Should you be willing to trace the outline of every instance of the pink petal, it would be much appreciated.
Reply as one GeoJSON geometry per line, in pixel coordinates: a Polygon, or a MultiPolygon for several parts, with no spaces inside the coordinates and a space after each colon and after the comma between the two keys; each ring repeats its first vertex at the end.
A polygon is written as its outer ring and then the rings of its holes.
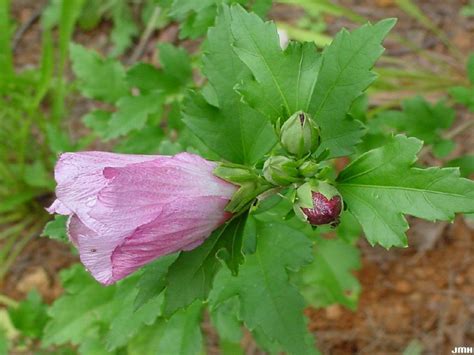
{"type": "Polygon", "coordinates": [[[231,216],[224,209],[238,187],[212,175],[215,164],[193,154],[183,153],[172,157],[160,156],[120,160],[109,159],[101,164],[96,162],[98,152],[91,155],[91,171],[86,171],[88,155],[82,152],[79,160],[70,156],[70,162],[62,161],[56,172],[62,176],[58,181],[58,199],[74,213],[70,218],[68,225],[69,238],[79,249],[81,261],[96,279],[103,284],[111,284],[133,272],[143,265],[158,257],[179,251],[193,249],[203,242],[210,234],[231,216]],[[65,169],[68,163],[77,169],[73,174],[70,167],[65,169]],[[68,180],[61,180],[64,176],[68,176],[68,180]]]}
{"type": "Polygon", "coordinates": [[[56,199],[50,207],[46,208],[46,210],[51,214],[55,214],[53,213],[64,215],[69,215],[73,212],[69,209],[57,199],[56,199]]]}
{"type": "Polygon", "coordinates": [[[148,224],[140,227],[119,246],[115,250],[112,257],[113,271],[114,278],[121,279],[157,257],[183,250],[191,250],[198,246],[217,228],[228,219],[229,215],[224,212],[225,207],[229,201],[216,197],[204,197],[199,199],[184,199],[180,201],[182,208],[178,213],[172,209],[163,208],[166,212],[159,215],[155,220],[148,224]]]}
{"type": "MultiPolygon", "coordinates": [[[[102,152],[81,152],[79,153],[65,153],[61,155],[55,169],[55,178],[58,184],[56,190],[56,195],[61,207],[60,211],[54,207],[55,203],[50,207],[50,211],[56,211],[59,213],[69,211],[67,214],[75,213],[83,220],[89,220],[88,213],[93,205],[95,205],[98,193],[108,182],[103,173],[104,168],[109,167],[119,167],[134,163],[152,160],[158,158],[155,156],[131,155],[117,154],[102,152]]],[[[94,224],[94,220],[90,220],[90,224],[94,224]]]]}
{"type": "MultiPolygon", "coordinates": [[[[198,156],[187,153],[182,153],[175,156],[142,163],[133,164],[120,168],[108,168],[104,172],[110,179],[109,183],[98,193],[97,203],[88,215],[115,230],[121,231],[125,229],[135,228],[153,221],[163,209],[163,205],[177,202],[184,197],[198,198],[203,197],[219,197],[224,196],[229,199],[236,190],[235,186],[213,175],[215,164],[207,161],[198,156]]],[[[180,204],[177,209],[181,208],[180,204]]]]}

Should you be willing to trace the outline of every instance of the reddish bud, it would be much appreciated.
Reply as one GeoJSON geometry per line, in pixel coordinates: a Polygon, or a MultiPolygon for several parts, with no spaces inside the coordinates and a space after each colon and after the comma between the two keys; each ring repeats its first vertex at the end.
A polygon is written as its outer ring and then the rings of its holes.
{"type": "Polygon", "coordinates": [[[318,192],[313,192],[312,195],[313,204],[313,208],[302,208],[303,213],[307,216],[309,223],[313,225],[319,225],[330,224],[336,227],[339,223],[339,217],[342,210],[342,201],[341,196],[337,195],[329,199],[322,194],[318,192]]]}

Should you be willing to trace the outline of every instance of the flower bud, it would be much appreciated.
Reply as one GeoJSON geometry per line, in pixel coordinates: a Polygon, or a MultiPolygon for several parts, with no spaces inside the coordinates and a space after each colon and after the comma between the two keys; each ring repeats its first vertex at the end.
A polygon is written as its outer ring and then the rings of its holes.
{"type": "Polygon", "coordinates": [[[325,182],[319,182],[315,184],[311,182],[304,184],[298,188],[297,193],[298,200],[294,207],[295,207],[295,211],[298,216],[311,224],[316,226],[328,224],[332,226],[337,226],[339,223],[339,217],[343,208],[343,201],[341,196],[335,187],[325,182]]]}
{"type": "Polygon", "coordinates": [[[305,177],[313,177],[318,171],[320,169],[319,164],[316,163],[312,161],[305,161],[298,168],[301,175],[305,177]]]}
{"type": "Polygon", "coordinates": [[[265,161],[263,169],[263,174],[266,180],[271,183],[275,185],[287,185],[292,183],[298,180],[298,175],[299,175],[297,163],[293,160],[289,158],[282,156],[272,156],[265,161]]]}
{"type": "Polygon", "coordinates": [[[281,133],[280,140],[283,147],[286,150],[291,154],[299,158],[305,155],[312,153],[319,146],[320,140],[319,128],[315,122],[311,119],[309,115],[301,111],[294,113],[281,127],[281,133]]]}

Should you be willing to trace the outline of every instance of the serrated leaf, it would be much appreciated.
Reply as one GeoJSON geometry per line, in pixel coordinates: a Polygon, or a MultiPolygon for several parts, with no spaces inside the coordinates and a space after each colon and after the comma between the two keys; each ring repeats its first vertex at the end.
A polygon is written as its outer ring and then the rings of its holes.
{"type": "Polygon", "coordinates": [[[136,154],[156,154],[160,151],[160,147],[163,141],[164,134],[163,129],[157,126],[149,125],[144,128],[138,131],[131,132],[115,146],[114,151],[123,153],[136,154]]]}
{"type": "Polygon", "coordinates": [[[249,71],[236,55],[231,46],[232,41],[230,11],[228,7],[223,7],[217,19],[216,27],[209,30],[207,43],[205,47],[204,66],[203,70],[218,97],[218,108],[207,102],[201,94],[190,93],[185,100],[183,112],[184,122],[196,136],[200,138],[208,147],[225,159],[233,162],[251,164],[255,162],[271,149],[276,142],[276,137],[272,127],[267,119],[260,113],[241,102],[239,94],[234,90],[234,86],[251,75],[249,71]]]}
{"type": "Polygon", "coordinates": [[[403,101],[402,106],[402,111],[386,111],[380,114],[375,120],[397,129],[398,133],[405,133],[409,136],[414,136],[423,140],[425,144],[440,144],[443,140],[441,136],[442,131],[451,127],[455,117],[455,111],[442,100],[432,105],[422,97],[418,96],[403,101]]]}
{"type": "Polygon", "coordinates": [[[79,88],[82,94],[87,97],[105,101],[111,103],[128,94],[128,89],[125,77],[125,70],[119,61],[112,59],[104,59],[95,51],[87,49],[80,45],[72,43],[70,49],[73,71],[79,81],[79,88]]]}
{"type": "Polygon", "coordinates": [[[128,133],[134,130],[138,130],[144,127],[150,115],[156,115],[160,117],[164,100],[164,95],[160,92],[151,92],[146,94],[137,96],[125,96],[118,100],[117,104],[118,110],[112,116],[109,122],[105,135],[108,139],[117,137],[128,133]]]}
{"type": "Polygon", "coordinates": [[[474,182],[460,177],[459,170],[451,168],[431,168],[423,169],[412,167],[423,143],[416,139],[398,135],[383,147],[372,150],[360,156],[342,171],[337,179],[337,188],[341,193],[349,211],[355,216],[361,225],[368,240],[372,245],[377,243],[387,248],[394,246],[406,246],[407,242],[405,232],[409,227],[403,215],[406,214],[429,220],[453,220],[455,213],[468,213],[474,211],[474,182]]]}
{"type": "Polygon", "coordinates": [[[140,355],[144,354],[155,355],[167,354],[180,355],[203,355],[202,349],[203,347],[202,340],[202,336],[200,328],[200,324],[202,309],[202,305],[198,300],[188,307],[175,313],[169,320],[161,319],[157,320],[153,325],[143,328],[140,333],[128,344],[127,349],[128,354],[133,355],[140,355]]]}
{"type": "Polygon", "coordinates": [[[163,312],[164,317],[168,317],[181,308],[188,307],[195,299],[205,300],[210,292],[215,274],[219,270],[221,263],[217,256],[219,254],[223,255],[223,250],[226,250],[225,254],[230,258],[225,261],[237,268],[240,261],[241,248],[240,243],[236,243],[236,230],[240,229],[241,223],[246,220],[242,217],[237,219],[232,220],[215,231],[211,235],[201,246],[191,251],[181,253],[175,262],[169,267],[166,280],[165,301],[163,312]],[[237,258],[234,262],[230,257],[237,258]]]}
{"type": "Polygon", "coordinates": [[[256,15],[247,13],[241,6],[233,6],[231,10],[232,22],[232,32],[235,39],[234,48],[239,58],[247,65],[257,82],[252,81],[251,78],[245,78],[244,84],[239,90],[250,105],[263,113],[273,122],[280,118],[283,122],[291,115],[299,110],[307,111],[312,96],[321,62],[321,57],[313,43],[303,43],[291,42],[285,51],[281,50],[276,25],[272,22],[265,22],[256,15]]]}
{"type": "Polygon", "coordinates": [[[42,298],[36,290],[28,292],[27,298],[19,303],[18,307],[9,309],[8,312],[13,325],[25,336],[33,338],[41,338],[43,333],[43,329],[48,320],[47,309],[47,305],[43,303],[42,298]]]}
{"type": "Polygon", "coordinates": [[[108,130],[109,123],[112,113],[107,111],[99,110],[93,110],[85,115],[82,119],[85,125],[89,128],[96,134],[101,137],[105,136],[108,130]]]}
{"type": "Polygon", "coordinates": [[[222,271],[216,286],[216,294],[211,301],[211,308],[215,307],[234,296],[238,295],[240,302],[240,317],[250,330],[259,329],[268,337],[278,342],[290,354],[303,354],[312,353],[314,347],[308,343],[306,338],[307,330],[303,314],[304,302],[297,290],[289,281],[288,271],[296,271],[311,261],[311,241],[302,233],[283,224],[257,222],[258,246],[254,254],[247,256],[245,262],[240,268],[239,275],[235,277],[226,272],[222,271]]]}
{"type": "Polygon", "coordinates": [[[170,266],[177,258],[180,254],[171,254],[160,258],[151,264],[145,267],[144,271],[137,284],[138,292],[134,301],[135,310],[136,309],[140,308],[145,304],[156,296],[156,295],[161,293],[166,285],[166,274],[170,266]]]}
{"type": "Polygon", "coordinates": [[[49,310],[49,315],[51,319],[46,326],[42,341],[44,346],[69,344],[84,346],[88,344],[94,348],[101,348],[106,347],[111,350],[126,344],[129,339],[138,333],[147,324],[152,324],[161,312],[161,304],[164,297],[157,295],[137,311],[134,311],[133,301],[138,291],[136,287],[137,275],[129,277],[112,286],[105,287],[96,282],[79,264],[70,269],[63,271],[62,276],[65,294],[54,303],[49,310]],[[100,344],[96,343],[99,335],[100,344]]]}
{"type": "Polygon", "coordinates": [[[359,269],[361,265],[360,258],[360,254],[357,248],[342,241],[335,239],[329,240],[320,238],[316,242],[314,248],[314,261],[307,267],[302,270],[301,275],[302,286],[300,289],[307,302],[315,307],[323,307],[338,303],[354,310],[356,307],[361,288],[359,283],[352,273],[355,270],[359,269]]]}
{"type": "Polygon", "coordinates": [[[463,105],[466,106],[469,110],[474,112],[474,86],[470,87],[466,87],[458,86],[457,87],[453,87],[449,89],[449,94],[453,97],[454,101],[463,105]]]}
{"type": "Polygon", "coordinates": [[[222,244],[222,248],[218,249],[216,256],[225,263],[235,276],[238,272],[239,266],[243,261],[242,245],[243,241],[244,230],[246,223],[246,214],[244,214],[232,220],[226,228],[224,237],[221,237],[222,244]]]}
{"type": "Polygon", "coordinates": [[[49,221],[44,228],[42,232],[41,236],[45,236],[62,242],[67,242],[68,240],[66,224],[67,224],[68,216],[59,215],[55,215],[53,220],[49,221]]]}
{"type": "Polygon", "coordinates": [[[123,286],[118,290],[114,303],[117,310],[110,322],[109,329],[105,338],[106,350],[111,351],[126,345],[131,338],[141,331],[144,326],[153,324],[157,318],[161,313],[161,306],[163,302],[163,298],[158,292],[145,304],[138,311],[134,306],[133,301],[137,295],[137,290],[134,286],[135,282],[126,290],[123,286]]]}
{"type": "Polygon", "coordinates": [[[113,299],[115,294],[115,287],[111,287],[105,288],[96,282],[83,270],[82,266],[77,265],[61,275],[66,288],[66,294],[57,300],[51,307],[48,312],[51,318],[44,330],[43,343],[44,346],[68,344],[66,343],[79,344],[88,338],[88,333],[96,331],[102,314],[113,299]]]}
{"type": "MultiPolygon", "coordinates": [[[[225,340],[232,343],[239,343],[242,337],[241,323],[238,318],[238,312],[239,306],[238,299],[234,297],[222,303],[218,306],[211,309],[210,314],[212,322],[218,333],[221,340],[225,340]]],[[[212,293],[210,297],[212,300],[212,293]]]]}
{"type": "Polygon", "coordinates": [[[347,119],[346,114],[350,108],[353,101],[375,80],[376,76],[371,70],[376,61],[383,51],[381,43],[395,23],[395,19],[387,19],[379,22],[374,25],[368,24],[361,27],[350,33],[345,30],[340,31],[330,45],[324,50],[321,67],[308,111],[315,119],[321,128],[321,138],[322,142],[316,154],[328,149],[331,157],[347,155],[353,151],[353,147],[359,140],[362,134],[358,121],[347,119]]]}
{"type": "Polygon", "coordinates": [[[131,10],[127,2],[119,1],[114,4],[112,11],[112,17],[114,24],[111,34],[111,39],[114,45],[114,47],[111,53],[112,56],[118,56],[124,53],[127,48],[131,45],[133,41],[133,37],[139,33],[137,26],[133,20],[131,10]]]}
{"type": "Polygon", "coordinates": [[[168,76],[170,81],[174,81],[175,86],[181,86],[185,84],[192,79],[192,73],[191,60],[188,53],[184,48],[176,47],[169,43],[163,43],[158,45],[160,64],[162,65],[164,73],[168,76]]]}
{"type": "Polygon", "coordinates": [[[130,85],[138,88],[143,93],[158,90],[169,94],[178,93],[185,87],[192,82],[192,73],[191,60],[188,53],[184,48],[176,47],[168,43],[163,43],[158,46],[158,50],[160,61],[161,69],[147,63],[139,63],[130,68],[127,72],[127,80],[130,85]]]}

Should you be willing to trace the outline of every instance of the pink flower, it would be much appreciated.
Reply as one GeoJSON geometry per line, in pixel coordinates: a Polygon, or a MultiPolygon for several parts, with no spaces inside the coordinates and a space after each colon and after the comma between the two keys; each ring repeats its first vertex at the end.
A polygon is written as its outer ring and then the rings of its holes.
{"type": "Polygon", "coordinates": [[[211,232],[232,216],[224,209],[238,187],[213,175],[215,164],[193,154],[181,153],[174,156],[158,156],[128,155],[100,152],[63,153],[55,167],[55,178],[57,182],[56,194],[57,198],[49,208],[48,212],[69,215],[68,234],[71,241],[78,249],[82,263],[99,282],[109,285],[123,278],[154,259],[174,252],[196,248],[209,236],[211,232]]]}

